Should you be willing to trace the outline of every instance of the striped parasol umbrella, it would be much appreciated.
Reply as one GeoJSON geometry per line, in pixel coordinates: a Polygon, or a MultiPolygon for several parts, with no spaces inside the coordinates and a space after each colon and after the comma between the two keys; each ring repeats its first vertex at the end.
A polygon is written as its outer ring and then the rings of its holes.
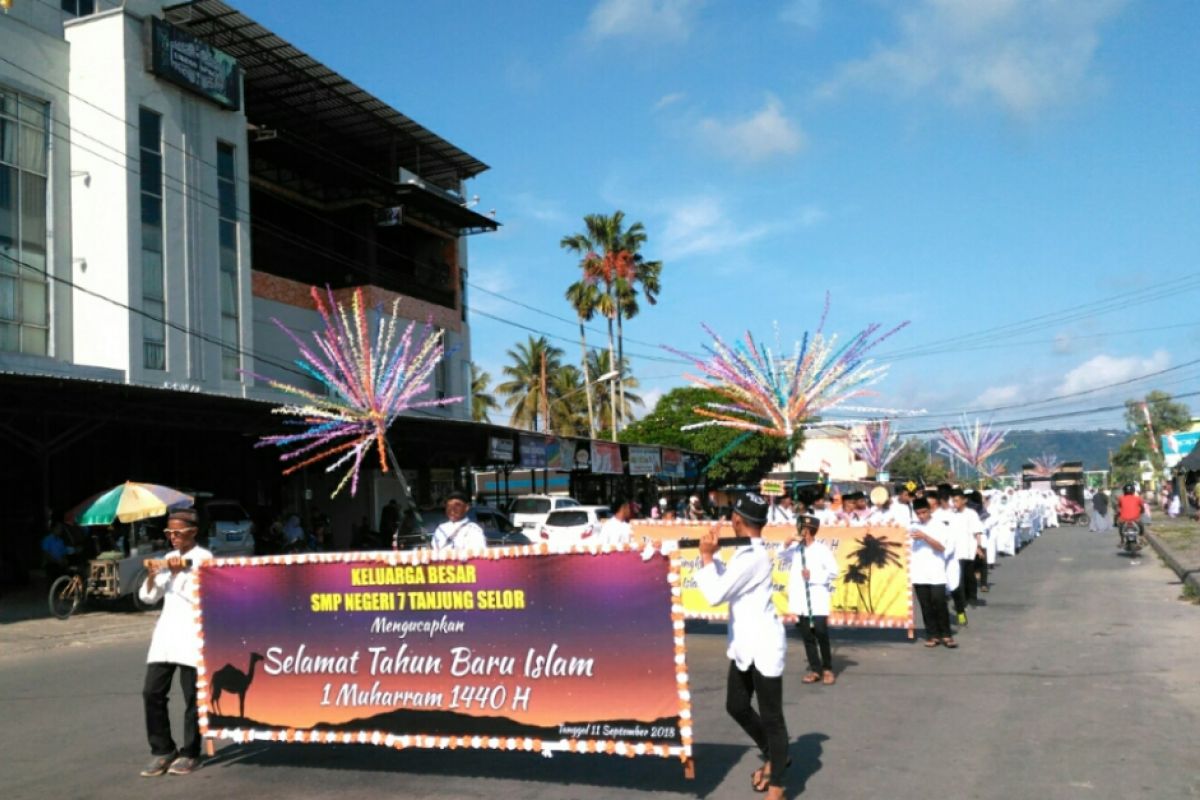
{"type": "Polygon", "coordinates": [[[131,522],[163,515],[168,511],[193,506],[193,497],[165,486],[127,481],[84,502],[72,512],[75,522],[82,526],[111,524],[115,519],[123,522],[131,522]]]}

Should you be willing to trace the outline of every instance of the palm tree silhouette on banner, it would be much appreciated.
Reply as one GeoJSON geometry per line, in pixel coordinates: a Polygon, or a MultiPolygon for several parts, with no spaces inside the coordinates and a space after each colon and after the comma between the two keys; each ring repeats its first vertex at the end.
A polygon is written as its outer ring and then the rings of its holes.
{"type": "Polygon", "coordinates": [[[860,564],[852,562],[848,566],[842,576],[843,592],[843,598],[842,609],[849,611],[858,611],[857,605],[851,610],[848,597],[851,584],[858,587],[859,600],[865,605],[867,604],[862,588],[868,581],[868,575],[864,573],[860,564]]]}
{"type": "Polygon", "coordinates": [[[857,567],[859,571],[865,570],[866,598],[867,613],[874,613],[872,577],[874,569],[878,568],[882,569],[891,566],[901,566],[901,559],[893,550],[899,547],[898,543],[868,534],[858,540],[859,548],[852,553],[853,562],[851,569],[857,567]]]}

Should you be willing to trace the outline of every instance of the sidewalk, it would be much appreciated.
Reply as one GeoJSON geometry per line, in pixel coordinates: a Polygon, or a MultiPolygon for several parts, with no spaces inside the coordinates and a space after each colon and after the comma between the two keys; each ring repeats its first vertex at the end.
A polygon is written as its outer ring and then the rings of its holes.
{"type": "Polygon", "coordinates": [[[1186,587],[1190,589],[1194,597],[1200,597],[1200,524],[1184,520],[1166,520],[1157,518],[1147,529],[1147,538],[1152,547],[1159,555],[1167,566],[1175,572],[1186,587]]]}
{"type": "Polygon", "coordinates": [[[9,588],[0,597],[0,658],[70,646],[80,646],[132,636],[143,637],[148,641],[159,612],[146,613],[134,611],[128,602],[107,603],[102,601],[89,601],[81,611],[66,620],[58,620],[50,615],[47,602],[48,588],[44,579],[33,579],[27,587],[9,588]]]}

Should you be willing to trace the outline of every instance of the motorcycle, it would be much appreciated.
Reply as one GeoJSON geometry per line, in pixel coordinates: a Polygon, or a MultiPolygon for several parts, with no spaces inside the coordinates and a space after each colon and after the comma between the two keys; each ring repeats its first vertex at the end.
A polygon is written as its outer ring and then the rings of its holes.
{"type": "Polygon", "coordinates": [[[1120,531],[1122,544],[1125,552],[1132,554],[1140,549],[1139,538],[1139,527],[1137,521],[1126,521],[1121,524],[1120,531]]]}

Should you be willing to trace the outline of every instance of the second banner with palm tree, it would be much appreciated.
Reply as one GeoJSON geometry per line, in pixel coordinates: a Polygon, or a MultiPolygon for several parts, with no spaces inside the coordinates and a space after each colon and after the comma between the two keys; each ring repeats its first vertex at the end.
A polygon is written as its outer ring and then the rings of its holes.
{"type": "MultiPolygon", "coordinates": [[[[832,590],[829,624],[833,626],[887,628],[913,630],[913,608],[908,568],[911,552],[907,530],[888,526],[860,527],[824,525],[816,537],[834,553],[839,569],[832,590]]],[[[786,543],[797,535],[792,525],[769,525],[764,529],[763,537],[774,558],[775,603],[780,615],[787,613],[787,592],[791,561],[798,551],[785,549],[786,543]]],[[[682,602],[688,618],[718,620],[727,618],[727,607],[709,605],[691,575],[700,565],[699,550],[684,548],[681,576],[683,586],[682,602]]],[[[652,540],[697,538],[708,530],[708,524],[655,523],[650,521],[634,521],[634,533],[652,540]]],[[[722,536],[733,535],[728,524],[722,536]]]]}

